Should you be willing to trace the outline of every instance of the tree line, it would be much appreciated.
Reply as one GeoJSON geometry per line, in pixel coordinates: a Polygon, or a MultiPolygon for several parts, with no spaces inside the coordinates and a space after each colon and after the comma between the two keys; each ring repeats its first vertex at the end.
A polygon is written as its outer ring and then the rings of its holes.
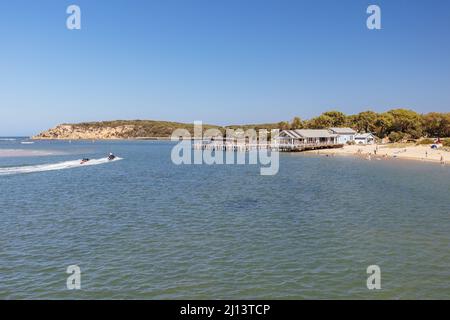
{"type": "Polygon", "coordinates": [[[295,117],[291,122],[282,122],[278,123],[278,127],[283,130],[292,129],[324,129],[332,127],[349,127],[359,132],[372,133],[381,138],[389,137],[390,140],[395,142],[405,139],[417,139],[423,137],[437,138],[450,137],[450,113],[444,113],[432,112],[425,114],[420,114],[412,110],[404,109],[394,109],[383,113],[379,113],[372,111],[366,111],[353,115],[347,115],[339,111],[334,110],[325,112],[318,116],[308,120],[303,120],[299,117],[295,117]]]}

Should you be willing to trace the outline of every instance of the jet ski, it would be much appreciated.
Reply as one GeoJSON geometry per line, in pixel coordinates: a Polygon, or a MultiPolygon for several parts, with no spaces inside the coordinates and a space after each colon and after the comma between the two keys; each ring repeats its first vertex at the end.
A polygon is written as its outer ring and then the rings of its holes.
{"type": "Polygon", "coordinates": [[[117,157],[111,153],[110,153],[108,157],[108,160],[111,161],[115,159],[117,157]]]}
{"type": "Polygon", "coordinates": [[[89,161],[91,159],[86,158],[83,158],[80,163],[81,164],[83,164],[89,161]]]}

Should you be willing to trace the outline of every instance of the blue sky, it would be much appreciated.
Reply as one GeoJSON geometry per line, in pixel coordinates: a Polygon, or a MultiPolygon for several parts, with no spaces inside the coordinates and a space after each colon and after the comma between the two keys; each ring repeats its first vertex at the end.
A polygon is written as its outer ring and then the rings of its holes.
{"type": "Polygon", "coordinates": [[[380,1],[346,0],[291,0],[109,0],[54,0],[28,1],[17,0],[0,2],[0,135],[31,135],[60,123],[118,119],[151,119],[190,122],[197,120],[217,124],[258,123],[288,120],[297,115],[306,119],[331,109],[338,109],[349,114],[368,109],[380,111],[398,107],[411,108],[419,112],[450,111],[450,0],[398,0],[380,1]],[[80,5],[82,13],[82,29],[77,31],[66,30],[66,7],[71,4],[80,5]],[[372,31],[366,28],[366,8],[371,4],[378,4],[382,11],[382,30],[372,31]]]}

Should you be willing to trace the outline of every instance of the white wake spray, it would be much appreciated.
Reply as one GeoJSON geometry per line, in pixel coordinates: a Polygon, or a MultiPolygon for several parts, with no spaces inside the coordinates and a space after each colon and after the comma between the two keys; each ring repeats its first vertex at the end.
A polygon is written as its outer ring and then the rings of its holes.
{"type": "Polygon", "coordinates": [[[87,161],[89,162],[81,163],[81,159],[79,160],[69,161],[52,164],[46,164],[29,166],[15,167],[0,168],[0,175],[8,175],[21,174],[41,172],[61,170],[90,166],[99,165],[113,162],[118,161],[123,159],[117,157],[112,160],[108,160],[108,158],[94,159],[87,161]]]}

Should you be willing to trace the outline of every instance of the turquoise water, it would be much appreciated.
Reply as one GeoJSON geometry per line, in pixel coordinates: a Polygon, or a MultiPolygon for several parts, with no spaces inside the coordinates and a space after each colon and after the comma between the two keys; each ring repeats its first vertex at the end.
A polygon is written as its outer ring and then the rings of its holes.
{"type": "Polygon", "coordinates": [[[63,162],[87,157],[97,159],[112,151],[124,159],[113,163],[54,171],[0,176],[0,298],[101,299],[109,298],[152,299],[216,299],[229,298],[344,299],[365,299],[450,298],[450,168],[434,164],[396,161],[366,161],[349,157],[330,158],[303,154],[281,154],[279,174],[275,176],[260,176],[258,165],[174,166],[170,160],[171,142],[39,142],[24,146],[17,141],[0,141],[0,149],[52,150],[59,155],[52,156],[15,158],[0,158],[0,168],[63,162]],[[366,286],[366,268],[373,263],[381,267],[381,291],[369,291],[366,286]],[[74,264],[81,268],[81,290],[66,290],[66,267],[74,264]]]}

